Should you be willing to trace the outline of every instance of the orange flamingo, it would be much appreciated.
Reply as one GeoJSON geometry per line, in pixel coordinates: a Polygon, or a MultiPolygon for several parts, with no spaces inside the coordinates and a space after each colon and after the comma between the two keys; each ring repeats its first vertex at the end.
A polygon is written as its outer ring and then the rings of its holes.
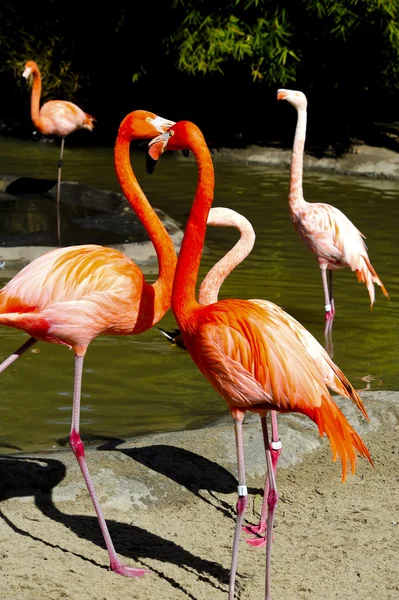
{"type": "Polygon", "coordinates": [[[129,335],[144,332],[158,322],[170,307],[172,284],[176,263],[176,255],[173,242],[140,188],[130,163],[130,142],[135,139],[149,139],[170,127],[174,123],[146,111],[139,110],[131,113],[122,121],[117,137],[114,154],[116,172],[122,189],[132,207],[145,227],[156,250],[159,264],[159,275],[154,284],[149,285],[137,265],[122,253],[116,250],[96,245],[81,245],[52,250],[26,266],[0,291],[0,325],[22,329],[31,336],[28,341],[0,365],[0,373],[38,340],[65,345],[73,349],[75,356],[75,370],[71,427],[69,441],[80,467],[95,509],[108,551],[111,570],[126,576],[141,576],[147,571],[126,566],[117,557],[85,459],[84,446],[79,433],[82,374],[84,357],[91,341],[99,335],[129,335]]]}
{"type": "Polygon", "coordinates": [[[335,313],[332,285],[332,271],[349,266],[352,271],[356,271],[359,282],[364,282],[367,287],[372,308],[375,298],[374,284],[379,285],[385,296],[389,298],[388,294],[369,259],[366,246],[363,240],[364,236],[340,210],[326,203],[307,203],[303,196],[303,159],[306,133],[307,111],[307,98],[302,92],[293,90],[279,89],[277,93],[277,100],[286,100],[297,109],[297,123],[293,147],[290,180],[289,205],[290,214],[295,228],[304,242],[316,256],[321,270],[325,301],[325,320],[332,320],[335,313]],[[329,269],[329,280],[328,284],[326,273],[329,269]]]}
{"type": "Polygon", "coordinates": [[[68,101],[56,100],[48,101],[40,107],[40,100],[42,84],[41,75],[37,64],[33,61],[28,61],[25,65],[23,77],[27,79],[33,74],[33,82],[31,100],[31,116],[33,124],[40,133],[44,135],[52,135],[61,137],[61,141],[60,158],[58,164],[57,207],[57,233],[58,245],[61,246],[60,200],[61,171],[62,169],[65,137],[77,130],[83,128],[92,131],[94,126],[95,119],[73,103],[68,101]]]}
{"type": "MultiPolygon", "coordinates": [[[[333,460],[339,455],[342,463],[342,481],[345,481],[349,463],[355,473],[356,451],[372,463],[368,449],[332,399],[327,387],[324,375],[292,326],[290,317],[280,309],[276,310],[268,302],[227,299],[202,307],[196,300],[195,293],[209,210],[213,201],[214,175],[211,157],[201,131],[193,123],[182,121],[150,142],[149,154],[156,161],[165,149],[174,150],[188,149],[193,152],[198,164],[198,185],[179,254],[172,293],[172,309],[186,346],[198,368],[228,404],[234,423],[238,468],[238,489],[237,518],[233,544],[229,591],[229,600],[233,600],[238,556],[238,546],[247,500],[242,433],[242,421],[247,410],[266,418],[270,411],[288,412],[292,411],[305,414],[317,424],[320,435],[327,434],[331,445],[333,460]]],[[[271,545],[274,515],[278,497],[269,446],[267,427],[264,432],[265,438],[267,469],[270,486],[268,497],[266,575],[266,600],[271,600],[270,577],[271,545]]],[[[334,375],[334,380],[342,393],[344,389],[366,418],[367,413],[359,396],[341,371],[321,348],[321,353],[334,375]]]]}

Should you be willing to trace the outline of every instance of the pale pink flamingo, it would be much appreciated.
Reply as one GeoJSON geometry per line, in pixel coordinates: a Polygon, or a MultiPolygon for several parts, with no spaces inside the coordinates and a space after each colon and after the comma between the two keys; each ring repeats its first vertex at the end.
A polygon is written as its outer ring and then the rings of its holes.
{"type": "Polygon", "coordinates": [[[349,266],[352,271],[356,271],[358,281],[366,284],[370,298],[370,307],[374,305],[375,297],[374,283],[379,285],[387,298],[388,294],[369,259],[366,246],[363,240],[364,236],[340,210],[326,203],[312,203],[306,202],[303,196],[303,159],[306,133],[307,113],[307,99],[304,93],[295,90],[279,89],[277,93],[277,100],[286,100],[297,109],[297,123],[293,146],[290,180],[289,203],[290,214],[295,228],[304,242],[316,256],[321,270],[325,302],[325,317],[327,321],[334,317],[335,311],[332,287],[332,271],[349,266]],[[329,269],[329,284],[326,274],[329,269]]]}
{"type": "Polygon", "coordinates": [[[44,135],[61,137],[61,141],[60,158],[58,164],[57,207],[57,233],[58,245],[61,246],[60,200],[61,170],[62,170],[64,146],[66,136],[81,128],[92,131],[96,120],[72,102],[60,100],[52,100],[47,102],[40,107],[40,101],[42,85],[41,75],[37,64],[33,61],[27,61],[23,73],[23,77],[27,79],[32,75],[33,81],[31,99],[31,118],[35,127],[40,133],[44,135]]]}
{"type": "MultiPolygon", "coordinates": [[[[356,450],[372,463],[368,449],[332,399],[322,372],[291,325],[290,317],[280,309],[270,309],[267,302],[227,299],[205,306],[197,302],[195,292],[205,235],[208,214],[213,200],[214,176],[212,160],[201,131],[191,122],[181,121],[151,142],[149,152],[153,160],[157,160],[165,149],[174,150],[188,149],[193,152],[198,164],[198,185],[179,254],[172,294],[172,309],[186,346],[198,368],[228,404],[234,422],[238,468],[238,487],[237,518],[233,546],[228,600],[233,600],[238,556],[238,546],[247,500],[242,433],[242,424],[245,412],[249,410],[266,418],[270,411],[304,413],[317,424],[321,437],[324,433],[329,437],[334,461],[339,454],[342,464],[342,480],[345,481],[349,462],[354,474],[356,462],[356,450]]],[[[270,483],[268,498],[266,575],[266,600],[271,600],[270,579],[271,544],[274,514],[278,498],[266,427],[265,440],[268,478],[270,483]]],[[[367,418],[367,413],[359,396],[343,374],[325,352],[324,358],[334,374],[337,384],[351,398],[367,418]]]]}
{"type": "Polygon", "coordinates": [[[146,282],[142,272],[134,262],[117,250],[96,245],[73,246],[50,251],[23,268],[0,292],[0,325],[22,329],[31,336],[26,343],[0,365],[0,373],[38,340],[67,346],[73,350],[75,357],[75,370],[70,445],[77,459],[94,506],[108,551],[111,570],[126,576],[142,576],[147,570],[125,566],[117,557],[85,459],[84,446],[80,436],[80,409],[83,363],[89,343],[99,335],[130,335],[144,332],[158,322],[170,307],[172,284],[176,262],[176,254],[172,240],[142,191],[133,172],[130,161],[130,142],[135,139],[150,139],[174,124],[148,111],[137,110],[125,117],[119,128],[114,152],[115,168],[122,190],[146,229],[157,253],[159,268],[159,278],[151,285],[146,282]]]}

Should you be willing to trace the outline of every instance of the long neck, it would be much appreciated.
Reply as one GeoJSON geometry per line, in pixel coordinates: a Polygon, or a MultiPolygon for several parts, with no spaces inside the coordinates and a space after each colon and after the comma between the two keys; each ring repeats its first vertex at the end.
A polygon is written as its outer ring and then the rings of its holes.
{"type": "Polygon", "coordinates": [[[40,109],[40,101],[42,85],[41,76],[39,71],[35,69],[33,72],[33,81],[31,97],[31,118],[36,128],[40,131],[41,126],[40,109]]]}
{"type": "Polygon", "coordinates": [[[305,201],[303,197],[303,189],[302,185],[303,181],[303,162],[306,131],[307,115],[306,108],[297,110],[298,114],[296,130],[294,140],[291,165],[290,181],[289,204],[291,212],[295,212],[305,201]]]}
{"type": "Polygon", "coordinates": [[[214,183],[214,170],[210,154],[205,142],[194,135],[189,146],[197,161],[198,169],[198,181],[196,192],[179,254],[172,294],[172,307],[177,323],[182,331],[194,331],[194,323],[190,318],[199,305],[196,300],[195,291],[206,231],[207,218],[213,201],[214,183]]]}
{"type": "Polygon", "coordinates": [[[251,251],[253,247],[255,239],[253,229],[245,224],[246,219],[243,219],[242,223],[236,223],[240,231],[240,238],[236,244],[217,262],[207,274],[200,287],[199,294],[199,303],[205,305],[217,302],[219,293],[221,286],[227,277],[248,255],[251,251]]]}
{"type": "Polygon", "coordinates": [[[159,272],[157,280],[151,286],[154,292],[154,313],[152,325],[158,322],[170,307],[172,286],[177,259],[173,243],[168,233],[151,206],[138,183],[131,166],[130,157],[130,140],[118,136],[115,147],[114,154],[115,169],[122,189],[128,201],[146,230],[155,249],[158,258],[159,272]]]}

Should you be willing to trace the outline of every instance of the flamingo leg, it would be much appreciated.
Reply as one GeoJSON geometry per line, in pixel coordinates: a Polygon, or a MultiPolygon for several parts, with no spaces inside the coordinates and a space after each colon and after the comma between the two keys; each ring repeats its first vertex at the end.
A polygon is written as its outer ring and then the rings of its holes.
{"type": "Polygon", "coordinates": [[[331,304],[328,284],[327,281],[327,274],[326,276],[327,265],[320,265],[322,277],[324,294],[325,300],[325,320],[329,320],[334,318],[334,310],[331,304]]]}
{"type": "Polygon", "coordinates": [[[238,556],[239,543],[244,516],[248,501],[248,495],[245,476],[245,467],[243,446],[242,425],[242,417],[241,420],[237,419],[234,419],[234,426],[236,445],[238,473],[238,498],[236,507],[237,513],[233,544],[230,576],[229,585],[229,600],[234,600],[235,581],[236,577],[238,556]]]}
{"type": "Polygon", "coordinates": [[[31,337],[21,346],[12,354],[0,364],[0,373],[2,372],[14,362],[24,353],[36,343],[37,341],[35,338],[31,337]]]}
{"type": "Polygon", "coordinates": [[[333,319],[330,319],[325,321],[324,335],[325,341],[325,348],[331,358],[333,358],[333,354],[334,354],[333,350],[332,329],[333,323],[333,319]]]}
{"type": "Polygon", "coordinates": [[[85,350],[79,355],[75,354],[75,372],[73,402],[71,430],[69,441],[81,470],[95,510],[109,555],[111,570],[119,574],[130,577],[136,577],[144,575],[149,570],[129,567],[121,563],[116,553],[100,504],[98,497],[95,491],[93,482],[86,463],[84,446],[79,433],[80,423],[80,408],[82,377],[83,363],[85,350]]]}
{"type": "MultiPolygon", "coordinates": [[[[271,585],[270,581],[271,561],[271,546],[273,531],[274,516],[279,497],[278,494],[276,484],[271,452],[268,448],[266,452],[266,457],[267,469],[269,480],[269,486],[270,484],[267,500],[268,508],[266,538],[267,542],[266,549],[266,567],[265,590],[265,600],[271,600],[271,585]]],[[[267,445],[269,449],[267,427],[265,427],[265,432],[267,445]]]]}
{"type": "MultiPolygon", "coordinates": [[[[266,537],[262,535],[266,530],[268,505],[267,501],[270,489],[268,471],[266,468],[266,475],[264,491],[261,514],[259,524],[255,526],[251,525],[243,528],[246,533],[255,534],[254,537],[246,539],[245,541],[252,546],[259,547],[266,545],[266,537]]],[[[261,417],[261,422],[266,458],[268,450],[270,452],[274,477],[276,477],[277,464],[282,448],[282,444],[279,438],[277,419],[277,415],[276,411],[271,411],[272,441],[268,446],[268,438],[266,417],[261,417]]]]}
{"type": "Polygon", "coordinates": [[[328,283],[329,287],[329,294],[330,302],[333,314],[335,315],[335,308],[333,294],[333,271],[329,269],[328,272],[329,279],[328,283]]]}
{"type": "Polygon", "coordinates": [[[61,231],[60,210],[60,198],[61,178],[61,174],[63,162],[63,155],[64,151],[65,137],[61,137],[61,141],[60,158],[58,164],[58,170],[57,193],[57,233],[58,247],[61,247],[61,231]]]}

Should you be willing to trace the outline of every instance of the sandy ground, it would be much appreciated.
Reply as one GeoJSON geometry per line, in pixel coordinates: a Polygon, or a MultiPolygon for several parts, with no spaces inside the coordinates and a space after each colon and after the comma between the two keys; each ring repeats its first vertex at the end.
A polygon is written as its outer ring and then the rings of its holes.
{"type": "MultiPolygon", "coordinates": [[[[98,600],[132,599],[149,600],[213,600],[226,599],[236,503],[233,431],[229,421],[219,426],[194,432],[163,434],[125,444],[120,441],[106,443],[99,449],[89,449],[87,456],[117,551],[127,564],[150,568],[149,574],[137,579],[124,578],[109,571],[107,555],[93,510],[78,469],[69,453],[64,451],[26,456],[12,455],[0,457],[0,523],[1,557],[0,598],[7,600],[47,599],[98,600]]],[[[375,465],[374,469],[363,460],[359,460],[356,475],[341,483],[339,465],[333,465],[327,439],[319,440],[316,430],[307,422],[281,418],[281,437],[285,443],[277,480],[280,496],[276,517],[272,559],[272,600],[348,599],[353,600],[397,600],[399,596],[399,393],[369,392],[365,398],[372,424],[349,417],[370,449],[375,465]]],[[[265,551],[241,541],[236,598],[242,600],[264,598],[265,551]]],[[[263,465],[260,430],[257,420],[251,420],[245,429],[250,500],[246,522],[255,522],[260,509],[263,465]]]]}

